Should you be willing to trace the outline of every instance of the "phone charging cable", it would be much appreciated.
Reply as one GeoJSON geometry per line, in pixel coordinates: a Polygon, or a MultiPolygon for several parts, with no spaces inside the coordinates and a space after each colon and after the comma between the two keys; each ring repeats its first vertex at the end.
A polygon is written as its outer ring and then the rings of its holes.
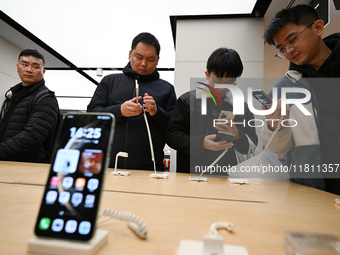
{"type": "Polygon", "coordinates": [[[97,224],[101,224],[113,218],[114,218],[128,222],[128,226],[138,237],[142,239],[146,239],[147,237],[147,232],[148,230],[147,225],[142,219],[135,215],[131,213],[127,212],[121,212],[111,209],[104,209],[102,213],[98,216],[98,221],[100,217],[107,217],[97,222],[97,224]]]}

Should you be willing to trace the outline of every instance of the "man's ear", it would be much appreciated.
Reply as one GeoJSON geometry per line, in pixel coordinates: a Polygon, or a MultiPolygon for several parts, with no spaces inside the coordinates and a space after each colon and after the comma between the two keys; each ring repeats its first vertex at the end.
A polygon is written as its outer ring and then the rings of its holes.
{"type": "Polygon", "coordinates": [[[131,60],[132,49],[131,51],[130,49],[128,59],[131,60]]]}
{"type": "Polygon", "coordinates": [[[205,70],[206,79],[209,79],[210,75],[207,70],[206,72],[205,70]]]}
{"type": "Polygon", "coordinates": [[[320,19],[316,21],[315,20],[314,26],[313,26],[318,36],[322,36],[324,29],[324,21],[320,19]]]}

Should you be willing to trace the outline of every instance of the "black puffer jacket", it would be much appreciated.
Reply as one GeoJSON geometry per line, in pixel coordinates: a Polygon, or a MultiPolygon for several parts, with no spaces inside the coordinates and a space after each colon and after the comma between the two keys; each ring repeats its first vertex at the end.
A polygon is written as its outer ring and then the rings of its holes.
{"type": "Polygon", "coordinates": [[[21,83],[11,88],[6,92],[6,96],[1,113],[0,132],[0,160],[5,160],[29,162],[42,162],[47,163],[50,161],[51,145],[54,135],[58,118],[59,110],[57,101],[53,92],[48,90],[43,79],[39,82],[28,87],[23,87],[21,83]]]}

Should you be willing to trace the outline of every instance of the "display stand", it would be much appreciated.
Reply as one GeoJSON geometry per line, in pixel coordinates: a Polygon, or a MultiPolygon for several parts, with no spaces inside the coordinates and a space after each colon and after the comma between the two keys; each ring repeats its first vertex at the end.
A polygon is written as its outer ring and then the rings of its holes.
{"type": "Polygon", "coordinates": [[[91,240],[82,242],[83,241],[72,241],[48,238],[33,237],[29,240],[28,247],[28,252],[33,253],[38,253],[52,255],[72,255],[76,254],[89,255],[93,255],[97,253],[106,243],[108,238],[108,230],[96,230],[94,237],[91,240]]]}
{"type": "MultiPolygon", "coordinates": [[[[203,242],[191,240],[181,240],[177,255],[198,254],[206,255],[215,254],[217,253],[205,253],[204,250],[204,246],[203,242]]],[[[223,249],[223,255],[231,255],[229,254],[236,255],[249,255],[249,254],[246,248],[241,246],[237,246],[224,244],[223,249]]]]}
{"type": "Polygon", "coordinates": [[[207,177],[199,176],[189,176],[189,181],[205,182],[209,181],[208,180],[208,179],[207,177]]]}
{"type": "Polygon", "coordinates": [[[163,179],[168,179],[168,174],[166,173],[160,174],[156,173],[152,173],[151,175],[150,173],[150,178],[163,179]]]}
{"type": "Polygon", "coordinates": [[[112,175],[127,176],[131,175],[131,172],[129,171],[119,171],[115,170],[111,172],[112,175]]]}

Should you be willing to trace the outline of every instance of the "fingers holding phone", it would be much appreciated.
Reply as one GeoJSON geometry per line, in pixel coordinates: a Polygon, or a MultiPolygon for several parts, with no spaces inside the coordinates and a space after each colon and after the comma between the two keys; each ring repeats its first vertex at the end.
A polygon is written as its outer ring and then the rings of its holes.
{"type": "Polygon", "coordinates": [[[234,139],[237,140],[239,139],[239,132],[235,124],[233,124],[233,120],[231,119],[227,119],[227,123],[225,124],[217,124],[215,127],[215,129],[219,132],[225,132],[234,135],[234,139]]]}
{"type": "MultiPolygon", "coordinates": [[[[136,103],[136,98],[133,98],[133,99],[125,101],[121,106],[121,116],[127,117],[136,116],[142,113],[142,106],[138,103],[136,103]]],[[[140,96],[139,95],[138,100],[140,100],[143,98],[140,96]]]]}
{"type": "Polygon", "coordinates": [[[215,134],[211,134],[213,135],[209,135],[205,136],[203,143],[203,148],[207,150],[216,151],[224,150],[232,147],[234,143],[230,142],[225,141],[227,140],[223,140],[217,141],[215,140],[217,135],[215,134]]]}
{"type": "Polygon", "coordinates": [[[148,95],[148,93],[145,93],[143,99],[143,106],[146,112],[150,112],[148,113],[152,116],[156,114],[157,112],[157,105],[153,97],[148,95]]]}
{"type": "MultiPolygon", "coordinates": [[[[267,110],[271,108],[272,106],[272,99],[263,91],[259,89],[258,90],[254,90],[252,93],[255,98],[261,103],[261,107],[263,110],[267,110]]],[[[272,129],[274,129],[279,125],[281,117],[281,99],[279,99],[277,103],[277,107],[273,113],[266,115],[266,119],[272,121],[268,121],[268,123],[272,129]]],[[[283,119],[288,119],[289,117],[289,113],[290,109],[289,105],[286,105],[286,114],[283,119]]]]}

